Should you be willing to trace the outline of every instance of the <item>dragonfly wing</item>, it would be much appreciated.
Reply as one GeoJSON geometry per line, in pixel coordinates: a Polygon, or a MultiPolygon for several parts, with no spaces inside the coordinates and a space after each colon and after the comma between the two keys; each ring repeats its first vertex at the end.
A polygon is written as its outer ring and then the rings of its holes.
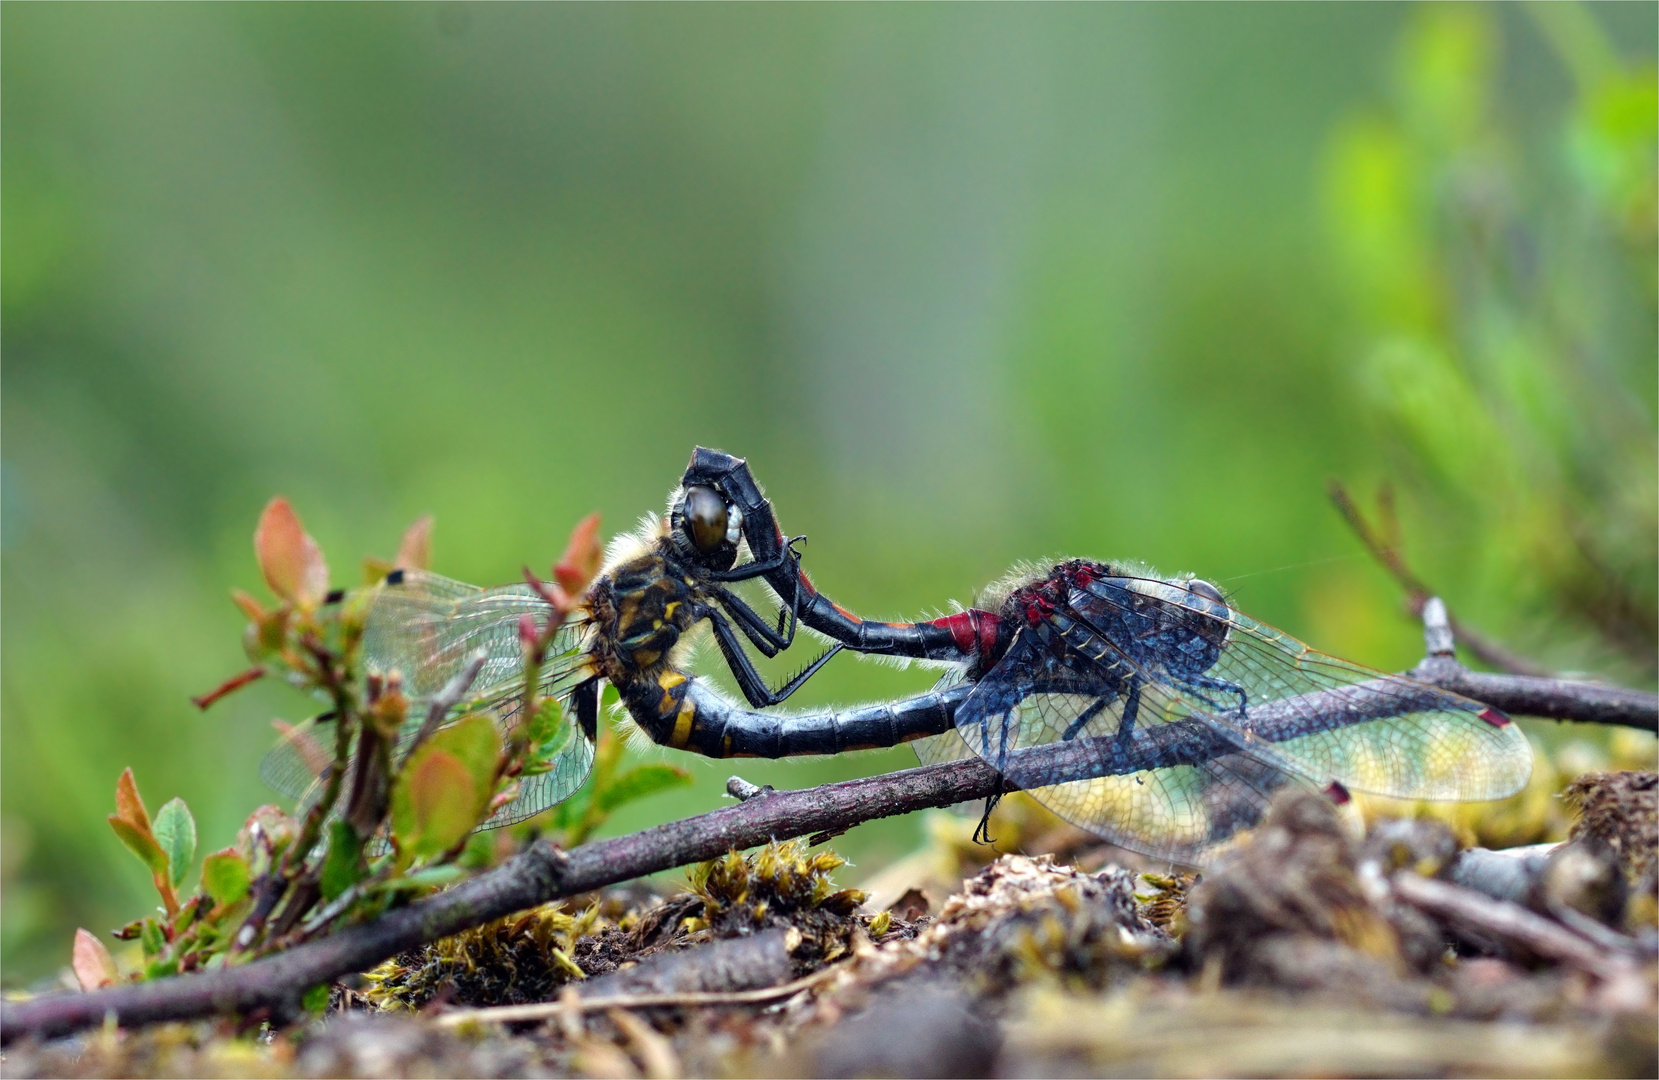
{"type": "Polygon", "coordinates": [[[335,726],[332,718],[317,717],[293,726],[278,722],[279,737],[277,743],[264,755],[259,768],[261,779],[272,789],[303,804],[320,796],[320,787],[331,766],[335,748],[335,726]]]}
{"type": "Polygon", "coordinates": [[[956,729],[966,744],[1057,815],[1126,848],[1180,863],[1201,864],[1213,848],[1258,823],[1274,791],[1303,779],[1250,747],[1238,733],[1205,717],[1192,717],[1186,705],[1117,677],[1103,677],[1100,671],[1057,668],[1027,630],[1009,651],[959,707],[956,729]],[[1069,747],[1064,756],[1023,754],[1018,751],[1060,744],[1069,747]]]}
{"type": "MultiPolygon", "coordinates": [[[[912,745],[919,760],[926,765],[966,759],[975,756],[975,752],[968,744],[965,737],[955,729],[914,741],[912,745]]],[[[932,688],[933,692],[943,691],[964,681],[966,677],[966,669],[960,666],[953,666],[945,671],[932,688]]]]}
{"type": "Polygon", "coordinates": [[[569,798],[585,781],[591,769],[595,754],[594,743],[578,730],[563,752],[556,758],[551,771],[522,779],[519,793],[514,800],[501,808],[478,828],[493,829],[523,821],[569,798]]]}
{"type": "MultiPolygon", "coordinates": [[[[1007,776],[1059,816],[1128,849],[1177,863],[1202,866],[1216,847],[1260,823],[1273,794],[1281,788],[1306,784],[1301,778],[1257,754],[1242,750],[1189,756],[1185,763],[1135,769],[1136,752],[1119,754],[1109,740],[1079,738],[1078,746],[1092,750],[1100,775],[1081,780],[1042,784],[1076,770],[1050,771],[1024,776],[1016,764],[1007,776]]],[[[1023,725],[1041,731],[1067,726],[1097,700],[1066,695],[1034,695],[1021,702],[1018,711],[1023,725]]],[[[1096,714],[1100,719],[1123,710],[1120,700],[1096,714]]],[[[1145,728],[1141,740],[1130,740],[1131,747],[1147,743],[1145,728]]]]}
{"type": "MultiPolygon", "coordinates": [[[[1246,735],[1256,752],[1322,786],[1334,780],[1352,789],[1400,798],[1443,800],[1483,800],[1507,797],[1522,789],[1530,776],[1533,755],[1524,733],[1498,711],[1450,692],[1332,657],[1235,610],[1208,602],[1168,582],[1134,579],[1135,590],[1175,609],[1188,626],[1205,626],[1210,638],[1223,642],[1213,664],[1199,671],[1156,661],[1157,654],[1111,648],[1110,665],[1135,674],[1171,720],[1200,716],[1246,735]]],[[[1113,624],[1122,625],[1124,588],[1109,579],[1072,592],[1071,608],[1111,646],[1113,624]]]]}
{"type": "MultiPolygon", "coordinates": [[[[363,644],[365,662],[371,670],[402,673],[406,695],[417,700],[432,697],[465,666],[476,651],[483,649],[486,661],[470,692],[479,699],[491,697],[522,679],[524,660],[517,630],[522,616],[545,619],[549,605],[526,583],[483,589],[426,572],[404,571],[378,586],[371,603],[363,644]]],[[[574,669],[570,661],[580,653],[582,624],[569,622],[557,633],[551,653],[552,668],[574,669]]]]}
{"type": "MultiPolygon", "coordinates": [[[[545,601],[526,584],[484,589],[423,571],[402,571],[375,588],[363,641],[363,656],[368,670],[401,673],[411,709],[397,740],[397,761],[406,755],[425,718],[427,701],[446,685],[481,649],[486,663],[463,701],[452,710],[451,717],[479,711],[493,714],[505,738],[521,720],[522,701],[519,695],[524,668],[517,627],[524,614],[543,619],[549,610],[545,601]]],[[[302,814],[319,797],[334,754],[334,723],[313,721],[288,729],[261,764],[261,777],[275,789],[298,800],[302,814]]],[[[482,827],[495,827],[528,817],[566,797],[582,783],[591,767],[593,747],[578,727],[549,772],[525,779],[519,796],[482,827]]],[[[585,631],[581,623],[566,623],[555,636],[540,685],[543,695],[564,695],[590,674],[582,644],[585,631]]]]}

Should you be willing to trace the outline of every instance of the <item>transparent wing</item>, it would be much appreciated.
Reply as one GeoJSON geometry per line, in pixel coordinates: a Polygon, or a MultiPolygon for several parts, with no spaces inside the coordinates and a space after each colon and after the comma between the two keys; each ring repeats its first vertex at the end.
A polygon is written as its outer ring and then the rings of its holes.
{"type": "Polygon", "coordinates": [[[1058,660],[1035,634],[1022,630],[1005,654],[957,710],[955,736],[958,745],[983,757],[1014,783],[1058,815],[1123,847],[1175,862],[1201,865],[1212,849],[1258,823],[1274,791],[1306,780],[1250,747],[1236,732],[1203,716],[1173,716],[1167,702],[1149,698],[1123,679],[1104,676],[1091,665],[1071,667],[1058,660]],[[1067,747],[1063,756],[1021,753],[1056,743],[1067,747]]]}
{"type": "MultiPolygon", "coordinates": [[[[429,700],[482,648],[486,661],[466,700],[450,712],[455,717],[480,710],[493,714],[505,737],[520,722],[523,661],[517,626],[522,615],[545,616],[548,605],[527,584],[484,589],[425,572],[404,571],[378,586],[370,605],[363,646],[366,668],[382,673],[400,672],[410,704],[409,717],[399,734],[395,757],[402,759],[423,722],[429,700]]],[[[261,764],[261,777],[276,790],[298,800],[301,814],[323,795],[335,749],[334,722],[319,718],[286,730],[261,764]]],[[[593,760],[594,748],[568,709],[565,722],[572,727],[550,771],[522,780],[520,794],[480,828],[494,828],[528,818],[567,797],[585,781],[593,760]]],[[[587,627],[572,621],[557,632],[540,686],[544,695],[563,696],[593,673],[582,645],[587,627]]]]}
{"type": "MultiPolygon", "coordinates": [[[[954,729],[941,734],[916,740],[911,744],[919,760],[925,764],[934,764],[965,759],[974,756],[975,752],[964,736],[954,729]]],[[[946,670],[932,688],[933,692],[943,691],[964,681],[966,677],[966,670],[962,667],[953,667],[946,670]]]]}
{"type": "MultiPolygon", "coordinates": [[[[517,627],[524,614],[543,619],[548,611],[546,602],[526,583],[484,589],[423,571],[402,571],[375,588],[363,642],[364,658],[369,670],[402,672],[405,692],[413,699],[430,698],[462,669],[476,650],[484,650],[486,662],[470,692],[477,698],[488,700],[522,678],[523,660],[517,627]]],[[[571,686],[584,675],[570,662],[579,653],[584,624],[572,621],[560,630],[550,654],[550,666],[572,677],[571,686]]],[[[554,686],[549,693],[569,688],[554,686]]]]}
{"type": "Polygon", "coordinates": [[[1332,657],[1224,605],[1211,603],[1179,586],[1151,579],[1109,578],[1072,591],[1069,604],[1101,649],[1100,663],[1142,689],[1142,722],[1165,723],[1199,716],[1244,734],[1254,752],[1322,786],[1334,780],[1351,789],[1400,798],[1436,800],[1483,800],[1507,797],[1522,789],[1530,776],[1532,754],[1524,734],[1501,713],[1459,695],[1332,657]],[[1222,645],[1213,664],[1200,670],[1182,660],[1198,629],[1222,645]],[[1124,634],[1156,623],[1167,628],[1163,647],[1147,647],[1124,634]],[[1164,608],[1187,633],[1167,635],[1170,619],[1147,619],[1147,605],[1164,608]]]}

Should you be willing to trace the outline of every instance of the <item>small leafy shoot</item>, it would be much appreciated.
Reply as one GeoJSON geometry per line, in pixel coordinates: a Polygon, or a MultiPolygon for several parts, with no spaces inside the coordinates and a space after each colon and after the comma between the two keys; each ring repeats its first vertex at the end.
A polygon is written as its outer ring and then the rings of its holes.
{"type": "Polygon", "coordinates": [[[287,500],[278,496],[266,504],[254,536],[257,559],[267,583],[277,597],[302,610],[311,610],[320,605],[327,595],[329,576],[326,562],[316,541],[307,533],[287,500]]]}
{"type": "Polygon", "coordinates": [[[197,838],[195,821],[184,801],[176,797],[161,806],[154,823],[154,833],[159,845],[169,859],[169,882],[176,890],[183,882],[185,874],[194,860],[197,838]]]}
{"type": "Polygon", "coordinates": [[[76,929],[72,954],[72,969],[83,992],[114,984],[119,976],[117,967],[109,951],[95,935],[84,929],[76,929]]]}

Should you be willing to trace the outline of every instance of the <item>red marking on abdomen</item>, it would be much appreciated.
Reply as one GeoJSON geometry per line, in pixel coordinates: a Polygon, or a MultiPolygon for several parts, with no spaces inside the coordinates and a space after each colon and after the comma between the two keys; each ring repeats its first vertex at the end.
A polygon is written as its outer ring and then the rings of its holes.
{"type": "Polygon", "coordinates": [[[1486,707],[1477,714],[1478,718],[1495,727],[1504,727],[1511,723],[1510,718],[1502,712],[1490,707],[1486,707]]]}
{"type": "Polygon", "coordinates": [[[996,642],[998,617],[992,613],[977,609],[970,610],[932,621],[931,625],[943,627],[951,633],[953,642],[962,653],[988,653],[996,642]]]}
{"type": "Polygon", "coordinates": [[[1324,792],[1332,802],[1338,805],[1343,805],[1351,801],[1351,796],[1347,788],[1338,781],[1333,780],[1325,787],[1324,792]]]}

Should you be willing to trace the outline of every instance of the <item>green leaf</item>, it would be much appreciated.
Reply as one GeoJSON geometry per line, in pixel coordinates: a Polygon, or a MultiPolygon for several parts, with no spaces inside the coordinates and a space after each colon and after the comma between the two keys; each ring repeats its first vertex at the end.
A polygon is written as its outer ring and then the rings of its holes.
{"type": "Polygon", "coordinates": [[[168,872],[168,856],[148,830],[141,830],[122,818],[115,815],[109,815],[108,820],[112,828],[124,844],[158,877],[168,872]]]}
{"type": "Polygon", "coordinates": [[[379,885],[382,892],[399,892],[446,885],[465,878],[468,874],[462,867],[451,864],[421,868],[408,874],[390,879],[379,885]]]}
{"type": "Polygon", "coordinates": [[[162,953],[166,945],[166,939],[162,927],[154,918],[146,918],[143,922],[140,933],[140,940],[143,951],[146,957],[151,957],[162,953]]]}
{"type": "Polygon", "coordinates": [[[363,840],[352,825],[346,821],[335,820],[330,827],[328,845],[319,882],[325,900],[334,900],[363,877],[365,868],[362,856],[363,840]]]}
{"type": "Polygon", "coordinates": [[[563,727],[565,714],[560,699],[554,696],[549,696],[542,699],[528,727],[527,733],[529,744],[533,747],[539,747],[560,732],[563,727]]]}
{"type": "Polygon", "coordinates": [[[570,721],[559,700],[553,696],[543,699],[529,728],[528,739],[530,749],[526,756],[521,772],[523,776],[539,775],[550,771],[576,738],[581,737],[577,725],[570,721]]]}
{"type": "Polygon", "coordinates": [[[241,900],[248,892],[251,882],[251,869],[247,860],[233,848],[226,848],[205,857],[201,877],[203,890],[220,906],[227,907],[241,900]]]}
{"type": "Polygon", "coordinates": [[[170,881],[176,888],[180,885],[194,858],[197,841],[196,825],[190,811],[182,799],[175,797],[162,806],[155,817],[153,831],[156,841],[168,857],[170,869],[170,881]]]}
{"type": "Polygon", "coordinates": [[[406,857],[416,858],[440,853],[455,845],[477,824],[480,814],[479,792],[470,772],[460,759],[436,747],[426,746],[419,750],[401,772],[393,792],[391,813],[394,835],[406,857]]]}
{"type": "Polygon", "coordinates": [[[145,975],[146,980],[169,977],[177,974],[179,966],[178,959],[159,959],[146,966],[145,975]]]}
{"type": "Polygon", "coordinates": [[[659,763],[649,763],[636,766],[620,774],[606,787],[596,794],[596,808],[603,814],[609,814],[624,805],[666,789],[691,784],[693,779],[686,770],[677,766],[659,763]]]}
{"type": "Polygon", "coordinates": [[[466,769],[480,798],[478,810],[481,815],[492,793],[500,751],[500,739],[495,720],[490,716],[480,713],[474,713],[463,717],[434,734],[428,744],[432,751],[446,753],[457,759],[466,769]]]}
{"type": "Polygon", "coordinates": [[[330,984],[323,983],[312,987],[303,994],[301,1001],[302,1007],[308,1012],[315,1014],[320,1014],[327,1008],[330,997],[330,984]]]}

